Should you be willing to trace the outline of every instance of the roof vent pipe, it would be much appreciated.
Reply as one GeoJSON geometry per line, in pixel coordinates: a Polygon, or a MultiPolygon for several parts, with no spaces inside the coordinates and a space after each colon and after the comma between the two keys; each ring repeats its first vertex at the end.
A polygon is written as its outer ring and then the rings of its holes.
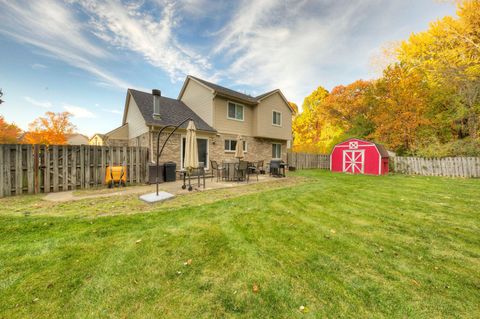
{"type": "Polygon", "coordinates": [[[160,114],[160,101],[161,91],[157,89],[153,89],[152,91],[153,99],[153,115],[159,116],[160,114]]]}

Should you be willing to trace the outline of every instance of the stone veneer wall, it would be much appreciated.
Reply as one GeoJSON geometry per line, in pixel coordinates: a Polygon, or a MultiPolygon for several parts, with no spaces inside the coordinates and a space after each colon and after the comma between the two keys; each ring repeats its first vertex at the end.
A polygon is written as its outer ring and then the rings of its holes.
{"type": "Polygon", "coordinates": [[[128,140],[124,139],[107,139],[106,141],[106,145],[109,146],[128,146],[130,145],[128,140]]]}
{"type": "MultiPolygon", "coordinates": [[[[247,143],[247,151],[244,155],[244,160],[251,161],[256,161],[263,160],[268,163],[272,158],[272,143],[282,143],[282,159],[286,162],[287,146],[286,141],[278,141],[276,140],[244,136],[244,139],[247,143]]],[[[210,143],[210,159],[219,162],[234,158],[234,152],[225,152],[224,147],[224,141],[227,139],[232,139],[236,141],[237,135],[222,134],[219,136],[215,136],[210,143]]]]}
{"type": "MultiPolygon", "coordinates": [[[[276,140],[252,137],[244,137],[247,143],[247,150],[244,160],[251,161],[265,160],[265,164],[271,160],[272,148],[272,143],[282,143],[282,159],[286,162],[287,150],[287,145],[286,141],[280,141],[276,140]]],[[[225,160],[234,159],[234,152],[225,152],[224,147],[224,140],[229,139],[236,140],[238,135],[220,134],[220,136],[214,135],[210,135],[208,144],[209,150],[209,160],[215,160],[220,163],[225,160]]],[[[166,145],[161,156],[160,162],[172,161],[177,164],[177,170],[180,166],[181,138],[181,133],[174,133],[166,145]]],[[[156,140],[157,134],[148,132],[129,140],[129,146],[141,146],[150,148],[150,134],[153,138],[153,156],[150,156],[150,161],[155,162],[156,158],[156,140]]],[[[159,144],[161,145],[169,133],[163,133],[159,144]]],[[[200,134],[197,134],[198,137],[207,137],[200,134]]]]}

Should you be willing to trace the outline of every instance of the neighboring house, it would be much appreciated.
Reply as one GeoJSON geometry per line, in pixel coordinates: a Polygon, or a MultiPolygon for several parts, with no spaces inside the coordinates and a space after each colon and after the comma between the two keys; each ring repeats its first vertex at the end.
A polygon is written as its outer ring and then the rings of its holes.
{"type": "Polygon", "coordinates": [[[105,140],[106,137],[105,134],[95,133],[89,141],[89,145],[98,146],[102,146],[106,145],[105,140]]]}
{"type": "MultiPolygon", "coordinates": [[[[292,109],[279,89],[254,97],[237,92],[192,76],[187,76],[177,99],[168,98],[161,96],[159,114],[154,114],[152,94],[131,89],[127,90],[124,113],[122,124],[118,129],[124,131],[129,145],[136,146],[144,146],[150,148],[150,159],[155,162],[156,142],[159,130],[166,125],[176,125],[188,117],[192,118],[196,124],[199,155],[199,161],[205,163],[208,169],[210,165],[210,160],[222,161],[234,157],[237,136],[241,135],[244,140],[244,151],[245,159],[251,161],[278,159],[286,160],[287,143],[292,139],[292,109]]],[[[167,144],[162,155],[161,161],[173,161],[177,163],[177,167],[183,167],[183,163],[186,123],[174,134],[167,144]]],[[[166,134],[161,139],[161,145],[166,138],[166,134]]]]}
{"type": "Polygon", "coordinates": [[[128,146],[128,125],[123,125],[105,134],[96,133],[89,141],[89,145],[102,146],[128,146]]]}
{"type": "Polygon", "coordinates": [[[89,143],[89,138],[86,136],[82,134],[76,133],[72,133],[74,134],[70,134],[66,135],[66,140],[67,138],[66,144],[71,145],[88,145],[89,143]]]}

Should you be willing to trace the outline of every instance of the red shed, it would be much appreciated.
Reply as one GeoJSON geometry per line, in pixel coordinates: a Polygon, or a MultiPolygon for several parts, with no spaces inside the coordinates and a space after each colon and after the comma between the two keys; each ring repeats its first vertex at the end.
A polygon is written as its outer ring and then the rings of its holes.
{"type": "Polygon", "coordinates": [[[380,175],[387,174],[389,169],[389,155],[385,148],[381,145],[375,143],[354,138],[352,138],[337,144],[333,149],[330,156],[330,170],[336,172],[346,172],[356,174],[363,174],[380,175]]]}

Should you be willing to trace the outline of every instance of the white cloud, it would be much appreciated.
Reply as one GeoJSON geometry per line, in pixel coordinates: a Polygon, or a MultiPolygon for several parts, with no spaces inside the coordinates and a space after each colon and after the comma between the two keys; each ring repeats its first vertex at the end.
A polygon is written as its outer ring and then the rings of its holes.
{"type": "Polygon", "coordinates": [[[74,117],[79,118],[95,118],[96,116],[92,112],[85,108],[72,105],[64,105],[64,109],[68,112],[72,114],[74,117]]]}
{"type": "Polygon", "coordinates": [[[46,65],[38,63],[33,63],[31,67],[36,70],[46,69],[47,67],[46,65]]]}
{"type": "Polygon", "coordinates": [[[122,115],[123,113],[123,111],[115,109],[103,109],[103,111],[108,112],[113,114],[122,115]]]}
{"type": "Polygon", "coordinates": [[[35,106],[38,106],[44,108],[50,108],[52,107],[52,103],[48,101],[39,101],[31,97],[27,96],[25,96],[24,99],[31,104],[35,106]]]}
{"type": "Polygon", "coordinates": [[[381,0],[369,0],[345,3],[341,0],[337,3],[327,0],[321,2],[260,0],[255,2],[243,1],[236,10],[236,14],[225,27],[216,34],[219,39],[215,53],[219,56],[224,54],[232,61],[225,73],[229,78],[238,84],[247,85],[261,89],[281,88],[289,99],[301,104],[303,98],[320,84],[327,86],[332,82],[331,71],[325,68],[334,68],[339,65],[351,63],[347,57],[352,52],[347,38],[365,16],[370,6],[381,0]]]}
{"type": "Polygon", "coordinates": [[[106,71],[94,62],[97,59],[111,58],[110,54],[103,48],[93,43],[87,37],[83,25],[64,3],[52,0],[21,1],[17,2],[5,0],[0,0],[0,5],[2,9],[2,17],[0,21],[0,32],[17,40],[42,49],[42,53],[65,62],[73,66],[86,71],[98,78],[112,85],[123,89],[131,86],[126,82],[106,71]]]}
{"type": "Polygon", "coordinates": [[[208,60],[184,44],[179,43],[174,34],[178,21],[176,17],[176,7],[174,3],[169,1],[164,3],[156,4],[148,3],[155,8],[147,10],[140,4],[123,5],[114,1],[103,2],[88,0],[78,2],[91,18],[89,24],[91,32],[107,43],[117,48],[129,50],[140,54],[150,64],[167,72],[172,81],[184,80],[185,74],[196,74],[200,76],[206,76],[205,72],[211,68],[208,60]],[[156,12],[160,12],[160,16],[155,16],[156,12]]]}

